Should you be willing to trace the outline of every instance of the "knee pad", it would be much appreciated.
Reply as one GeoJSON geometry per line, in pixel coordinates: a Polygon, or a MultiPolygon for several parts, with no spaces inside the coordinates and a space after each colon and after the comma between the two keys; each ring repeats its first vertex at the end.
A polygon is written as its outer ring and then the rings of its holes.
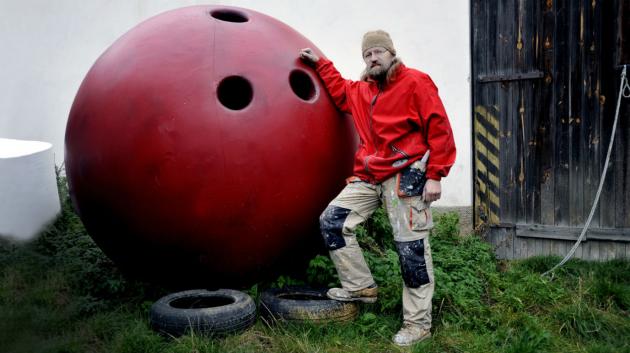
{"type": "Polygon", "coordinates": [[[404,282],[408,288],[417,288],[423,285],[430,283],[430,280],[426,265],[424,254],[424,240],[420,240],[405,242],[395,242],[397,249],[401,266],[401,270],[404,282]]]}
{"type": "Polygon", "coordinates": [[[336,250],[344,247],[346,244],[342,234],[344,224],[351,210],[342,207],[334,206],[328,206],[320,217],[320,226],[321,232],[328,250],[336,250]]]}

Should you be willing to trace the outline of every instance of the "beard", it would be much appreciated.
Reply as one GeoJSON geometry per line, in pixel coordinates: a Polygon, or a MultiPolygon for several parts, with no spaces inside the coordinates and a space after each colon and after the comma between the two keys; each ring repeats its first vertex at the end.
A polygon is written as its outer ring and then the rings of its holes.
{"type": "Polygon", "coordinates": [[[377,81],[381,81],[385,78],[390,67],[386,67],[382,65],[378,65],[367,69],[366,72],[368,76],[372,79],[377,81]]]}
{"type": "Polygon", "coordinates": [[[360,78],[363,82],[369,79],[377,82],[380,84],[384,84],[395,76],[397,69],[402,62],[399,58],[395,57],[389,64],[386,69],[382,69],[383,66],[377,66],[369,68],[367,65],[361,73],[360,78]]]}

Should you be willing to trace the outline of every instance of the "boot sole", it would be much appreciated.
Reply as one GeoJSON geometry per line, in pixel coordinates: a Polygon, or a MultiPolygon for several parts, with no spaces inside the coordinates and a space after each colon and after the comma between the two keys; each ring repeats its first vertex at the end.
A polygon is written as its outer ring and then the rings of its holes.
{"type": "Polygon", "coordinates": [[[377,301],[377,297],[365,297],[347,298],[343,298],[331,296],[327,294],[327,297],[334,300],[346,302],[360,302],[370,304],[374,303],[377,301]]]}
{"type": "Polygon", "coordinates": [[[409,343],[402,344],[394,342],[393,343],[398,346],[402,347],[406,347],[411,346],[422,341],[427,339],[431,337],[431,333],[428,334],[417,340],[415,340],[409,343]]]}

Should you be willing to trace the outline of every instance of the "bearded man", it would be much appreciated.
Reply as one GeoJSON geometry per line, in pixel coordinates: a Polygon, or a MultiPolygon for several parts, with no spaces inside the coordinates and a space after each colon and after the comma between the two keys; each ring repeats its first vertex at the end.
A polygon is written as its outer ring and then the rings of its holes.
{"type": "Polygon", "coordinates": [[[455,160],[456,151],[452,130],[436,86],[427,74],[405,66],[397,56],[390,35],[381,29],[365,33],[362,43],[362,55],[366,66],[360,81],[345,80],[329,60],[318,56],[309,48],[302,49],[299,54],[300,58],[314,67],[338,108],[352,116],[360,141],[355,160],[353,174],[347,180],[347,185],[336,198],[332,200],[320,217],[321,231],[340,280],[342,288],[331,288],[327,293],[328,297],[335,300],[374,303],[377,298],[378,288],[365,261],[355,235],[355,228],[367,219],[383,203],[391,225],[401,265],[403,280],[403,326],[393,338],[394,344],[408,346],[430,337],[432,298],[434,290],[434,273],[428,236],[433,224],[430,204],[441,197],[441,178],[446,177],[455,160]]]}

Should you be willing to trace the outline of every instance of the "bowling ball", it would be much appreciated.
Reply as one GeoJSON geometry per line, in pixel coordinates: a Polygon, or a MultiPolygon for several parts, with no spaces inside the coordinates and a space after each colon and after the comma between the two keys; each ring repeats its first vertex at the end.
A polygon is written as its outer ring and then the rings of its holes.
{"type": "Polygon", "coordinates": [[[184,282],[196,281],[221,286],[243,286],[293,270],[300,270],[322,244],[318,226],[318,217],[328,203],[343,187],[345,178],[351,174],[353,154],[357,143],[351,120],[337,110],[314,70],[298,59],[299,48],[309,47],[322,54],[310,41],[285,24],[271,17],[248,9],[223,6],[193,6],[166,12],[142,22],[118,39],[99,57],[82,82],[70,111],[65,138],[65,165],[72,201],[89,234],[108,256],[124,270],[150,280],[184,282]]]}

